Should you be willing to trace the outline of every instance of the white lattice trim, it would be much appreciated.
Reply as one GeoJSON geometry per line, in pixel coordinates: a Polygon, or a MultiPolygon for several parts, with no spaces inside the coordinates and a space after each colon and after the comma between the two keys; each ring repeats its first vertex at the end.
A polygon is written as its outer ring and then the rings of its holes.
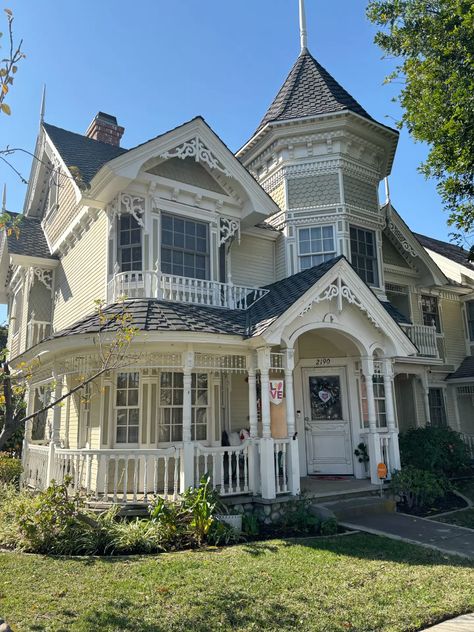
{"type": "Polygon", "coordinates": [[[220,160],[215,155],[203,142],[198,136],[195,137],[161,154],[160,157],[167,159],[176,157],[184,160],[184,159],[189,157],[194,158],[196,162],[202,162],[208,165],[209,168],[217,170],[221,172],[226,176],[230,176],[230,173],[220,160]]]}

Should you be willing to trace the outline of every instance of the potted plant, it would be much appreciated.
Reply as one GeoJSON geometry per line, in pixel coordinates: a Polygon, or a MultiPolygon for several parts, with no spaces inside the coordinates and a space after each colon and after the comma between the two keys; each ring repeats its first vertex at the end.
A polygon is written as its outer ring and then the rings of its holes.
{"type": "Polygon", "coordinates": [[[355,455],[358,459],[359,463],[363,464],[365,472],[367,473],[368,466],[369,460],[369,456],[367,446],[364,442],[360,442],[354,452],[355,455]]]}

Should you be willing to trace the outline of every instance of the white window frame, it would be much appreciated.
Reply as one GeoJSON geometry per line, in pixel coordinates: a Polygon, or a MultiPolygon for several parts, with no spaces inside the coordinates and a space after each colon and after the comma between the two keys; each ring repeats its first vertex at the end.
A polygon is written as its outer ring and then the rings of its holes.
{"type": "Polygon", "coordinates": [[[430,384],[428,390],[428,397],[430,416],[430,425],[437,427],[445,427],[449,426],[448,421],[448,417],[446,397],[446,388],[440,385],[434,384],[430,384]],[[440,424],[434,424],[433,422],[432,405],[430,395],[431,391],[439,391],[441,396],[441,400],[442,408],[444,416],[444,421],[440,424]]]}
{"type": "Polygon", "coordinates": [[[143,227],[139,225],[136,219],[132,214],[124,213],[116,218],[115,232],[116,240],[116,262],[120,272],[130,273],[131,272],[144,272],[144,234],[143,227]],[[124,271],[122,265],[122,249],[138,247],[138,244],[128,245],[123,246],[120,244],[121,228],[121,220],[125,217],[131,217],[129,218],[137,223],[137,229],[140,230],[140,238],[141,262],[140,269],[133,268],[128,271],[124,271]]]}
{"type": "Polygon", "coordinates": [[[316,224],[318,225],[302,226],[297,228],[297,247],[298,267],[298,271],[302,271],[323,263],[328,260],[337,256],[337,249],[336,232],[334,224],[316,224]],[[331,228],[332,232],[333,249],[326,251],[302,253],[301,250],[301,239],[300,237],[303,230],[308,230],[310,234],[310,243],[312,242],[311,237],[311,229],[321,229],[321,240],[324,245],[324,239],[322,232],[324,228],[331,228]],[[307,268],[303,268],[301,264],[304,257],[317,257],[322,255],[323,259],[319,264],[313,264],[307,268]]]}
{"type": "Polygon", "coordinates": [[[443,333],[443,328],[442,324],[440,300],[438,296],[431,295],[426,293],[420,293],[420,309],[423,325],[428,326],[432,326],[432,324],[427,324],[425,321],[425,312],[423,309],[423,298],[434,299],[436,303],[436,313],[432,312],[428,312],[437,315],[437,324],[434,318],[436,329],[436,333],[439,335],[443,333]]]}
{"type": "MultiPolygon", "coordinates": [[[[378,235],[376,230],[359,225],[350,223],[349,228],[349,248],[352,265],[362,279],[368,286],[378,288],[381,286],[382,273],[381,269],[379,253],[378,235]],[[357,230],[364,231],[365,233],[369,233],[373,235],[373,240],[374,256],[371,258],[374,262],[374,269],[375,277],[374,282],[370,282],[362,277],[358,271],[353,259],[358,256],[362,257],[365,255],[358,255],[357,253],[353,253],[352,248],[352,240],[351,233],[352,229],[357,230]]],[[[369,259],[366,255],[365,259],[369,259]]]]}
{"type": "MultiPolygon", "coordinates": [[[[161,211],[160,216],[160,237],[159,248],[160,268],[163,273],[170,276],[181,276],[187,278],[198,278],[207,281],[212,280],[213,275],[212,264],[212,237],[210,223],[204,220],[198,218],[186,216],[166,211],[161,211]],[[168,244],[164,244],[163,236],[163,232],[169,230],[163,226],[167,218],[171,218],[174,223],[177,220],[199,224],[205,226],[206,230],[207,251],[203,252],[186,248],[186,243],[181,247],[168,244]],[[206,261],[205,277],[198,277],[194,276],[190,277],[184,274],[184,256],[191,253],[194,257],[197,255],[204,256],[206,261]],[[168,272],[164,271],[163,251],[167,249],[174,251],[183,253],[183,274],[177,274],[173,272],[168,272]]],[[[194,263],[194,275],[196,272],[196,267],[194,263]]],[[[186,232],[183,232],[184,238],[186,238],[186,232]]],[[[174,230],[171,234],[174,235],[174,230]]],[[[174,264],[171,261],[171,266],[174,264]]]]}
{"type": "Polygon", "coordinates": [[[132,371],[125,371],[118,371],[115,373],[114,386],[114,398],[113,402],[114,414],[114,442],[116,446],[131,447],[138,447],[140,443],[142,411],[142,378],[140,370],[132,371]],[[138,401],[136,405],[118,405],[117,400],[119,391],[127,391],[127,403],[128,401],[128,392],[131,390],[138,390],[138,401]],[[127,442],[118,441],[117,435],[118,433],[118,428],[123,427],[127,428],[127,439],[129,434],[129,430],[131,426],[138,426],[138,434],[136,442],[125,441],[127,442]],[[138,389],[130,388],[127,377],[127,388],[118,388],[118,380],[120,374],[125,374],[128,376],[132,374],[138,374],[138,389]],[[129,410],[138,410],[138,424],[129,424],[129,410]],[[124,410],[127,411],[127,424],[118,426],[118,416],[120,411],[124,410]]]}
{"type": "MultiPolygon", "coordinates": [[[[181,371],[161,371],[159,378],[159,390],[158,394],[159,410],[158,443],[161,445],[171,445],[182,442],[182,433],[183,423],[182,419],[183,407],[183,403],[173,403],[173,392],[181,390],[184,396],[184,389],[180,386],[175,386],[175,375],[184,375],[181,371]],[[170,404],[164,404],[162,401],[162,388],[171,389],[172,398],[170,404]],[[173,376],[171,386],[162,387],[162,375],[169,374],[173,376]],[[169,427],[168,441],[161,441],[161,429],[164,427],[169,427]],[[172,439],[172,430],[173,426],[177,427],[181,429],[180,438],[172,439]],[[172,419],[174,410],[180,411],[178,423],[173,423],[172,419]],[[165,422],[165,410],[170,410],[170,422],[165,422]]],[[[212,382],[210,374],[205,371],[194,371],[192,375],[191,400],[191,441],[201,441],[205,443],[209,440],[210,433],[211,413],[211,390],[212,382]],[[197,388],[198,375],[205,375],[207,379],[207,404],[197,404],[195,398],[198,390],[205,390],[197,388]],[[206,409],[206,433],[204,438],[196,439],[196,418],[198,409],[206,409]]],[[[183,399],[183,397],[177,399],[183,399]]]]}

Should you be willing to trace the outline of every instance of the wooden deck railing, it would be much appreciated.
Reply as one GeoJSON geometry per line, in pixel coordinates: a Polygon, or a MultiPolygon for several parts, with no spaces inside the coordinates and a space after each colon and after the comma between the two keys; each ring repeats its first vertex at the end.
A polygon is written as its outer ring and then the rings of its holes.
{"type": "Polygon", "coordinates": [[[400,326],[417,348],[420,356],[434,358],[438,358],[439,354],[436,328],[435,326],[417,325],[412,325],[402,324],[400,326]]]}

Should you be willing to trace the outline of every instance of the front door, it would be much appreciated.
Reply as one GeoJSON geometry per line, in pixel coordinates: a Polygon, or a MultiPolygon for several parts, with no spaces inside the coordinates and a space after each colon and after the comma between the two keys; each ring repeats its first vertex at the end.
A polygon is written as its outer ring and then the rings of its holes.
{"type": "Polygon", "coordinates": [[[345,368],[333,368],[331,369],[303,369],[303,382],[305,413],[305,428],[308,468],[308,474],[341,475],[353,475],[351,432],[348,408],[345,368]]]}

